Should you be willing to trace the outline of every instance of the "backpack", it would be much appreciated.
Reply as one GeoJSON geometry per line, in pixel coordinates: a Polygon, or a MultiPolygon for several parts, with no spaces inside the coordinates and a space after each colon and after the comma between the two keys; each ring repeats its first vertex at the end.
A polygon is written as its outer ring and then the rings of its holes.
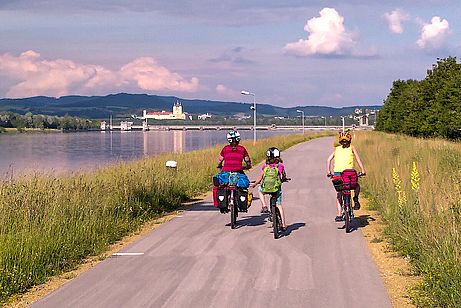
{"type": "Polygon", "coordinates": [[[271,167],[270,165],[266,165],[263,172],[264,172],[263,178],[261,184],[261,191],[264,193],[274,193],[278,191],[280,189],[281,185],[281,180],[279,176],[279,173],[278,164],[276,165],[271,167]]]}

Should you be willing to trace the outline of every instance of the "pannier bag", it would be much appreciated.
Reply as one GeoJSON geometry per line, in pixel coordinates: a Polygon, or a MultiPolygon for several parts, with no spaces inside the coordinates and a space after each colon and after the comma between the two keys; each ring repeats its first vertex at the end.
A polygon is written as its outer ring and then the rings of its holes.
{"type": "Polygon", "coordinates": [[[341,174],[341,178],[343,182],[343,188],[341,189],[355,189],[357,186],[358,176],[356,170],[352,169],[345,169],[341,174]]]}
{"type": "Polygon", "coordinates": [[[218,176],[213,176],[212,180],[213,184],[213,186],[220,186],[221,184],[219,180],[218,176]]]}
{"type": "Polygon", "coordinates": [[[253,198],[253,193],[250,191],[248,191],[248,208],[251,206],[253,198]]]}
{"type": "Polygon", "coordinates": [[[220,208],[227,208],[227,190],[223,188],[218,188],[216,191],[217,206],[220,208]]]}
{"type": "Polygon", "coordinates": [[[246,212],[248,208],[248,190],[244,189],[238,189],[234,192],[236,192],[236,199],[235,201],[237,204],[239,211],[246,212]]]}
{"type": "Polygon", "coordinates": [[[336,191],[338,192],[341,191],[343,182],[341,176],[339,175],[335,176],[332,177],[332,182],[336,191]]]}
{"type": "Polygon", "coordinates": [[[213,182],[214,186],[227,185],[235,186],[244,188],[248,188],[250,183],[250,182],[246,174],[237,172],[220,172],[213,177],[213,182]]]}

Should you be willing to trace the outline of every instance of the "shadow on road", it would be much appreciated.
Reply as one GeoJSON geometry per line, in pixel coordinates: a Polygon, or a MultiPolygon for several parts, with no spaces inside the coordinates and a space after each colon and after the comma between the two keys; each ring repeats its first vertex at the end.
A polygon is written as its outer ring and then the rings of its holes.
{"type": "Polygon", "coordinates": [[[210,202],[200,202],[190,207],[186,208],[189,211],[218,211],[220,210],[216,207],[210,202]]]}
{"type": "Polygon", "coordinates": [[[282,237],[285,236],[289,236],[292,232],[297,230],[303,227],[305,227],[306,224],[302,222],[303,223],[297,223],[291,224],[287,226],[287,230],[284,232],[282,232],[282,237]]]}
{"type": "MultiPolygon", "coordinates": [[[[369,225],[369,221],[375,221],[376,219],[369,215],[362,215],[355,217],[352,223],[352,227],[351,231],[355,231],[359,229],[359,228],[363,228],[369,225]]],[[[338,229],[343,229],[345,228],[345,224],[341,226],[343,227],[338,227],[338,229]]]]}
{"type": "MultiPolygon", "coordinates": [[[[259,215],[255,215],[251,216],[248,216],[244,217],[241,219],[237,218],[237,224],[236,228],[239,228],[249,226],[258,226],[263,225],[266,223],[265,216],[259,215]]],[[[226,226],[230,226],[230,223],[226,225],[226,226]]]]}
{"type": "Polygon", "coordinates": [[[355,217],[356,223],[356,224],[358,227],[359,228],[363,228],[369,225],[369,221],[375,221],[376,219],[369,215],[359,215],[361,216],[355,217]]]}

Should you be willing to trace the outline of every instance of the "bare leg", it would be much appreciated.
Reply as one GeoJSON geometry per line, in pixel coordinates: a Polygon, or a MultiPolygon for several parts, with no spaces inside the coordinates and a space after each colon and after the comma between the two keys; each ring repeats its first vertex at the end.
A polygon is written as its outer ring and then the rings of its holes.
{"type": "Polygon", "coordinates": [[[264,194],[260,191],[258,189],[258,195],[261,202],[262,208],[267,208],[267,205],[264,194]]]}
{"type": "Polygon", "coordinates": [[[285,228],[287,227],[285,222],[285,218],[283,206],[280,204],[278,205],[277,206],[278,210],[279,209],[282,221],[282,225],[284,229],[285,228]]]}
{"type": "Polygon", "coordinates": [[[337,212],[337,216],[342,216],[342,209],[339,198],[340,196],[341,195],[337,194],[336,202],[337,212]]]}

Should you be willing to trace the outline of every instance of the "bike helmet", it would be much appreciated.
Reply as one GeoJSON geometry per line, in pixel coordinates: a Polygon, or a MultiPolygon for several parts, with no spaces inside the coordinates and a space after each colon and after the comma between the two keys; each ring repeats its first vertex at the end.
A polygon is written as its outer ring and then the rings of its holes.
{"type": "Polygon", "coordinates": [[[339,134],[339,140],[338,138],[339,143],[344,142],[351,142],[352,137],[350,133],[348,132],[350,131],[343,131],[345,132],[340,131],[339,134]]]}
{"type": "Polygon", "coordinates": [[[268,149],[266,153],[266,157],[269,158],[279,158],[280,156],[280,151],[279,149],[275,147],[272,147],[268,149]]]}
{"type": "Polygon", "coordinates": [[[227,135],[227,139],[229,143],[235,142],[239,142],[241,139],[240,140],[240,135],[238,131],[229,131],[227,135]]]}

